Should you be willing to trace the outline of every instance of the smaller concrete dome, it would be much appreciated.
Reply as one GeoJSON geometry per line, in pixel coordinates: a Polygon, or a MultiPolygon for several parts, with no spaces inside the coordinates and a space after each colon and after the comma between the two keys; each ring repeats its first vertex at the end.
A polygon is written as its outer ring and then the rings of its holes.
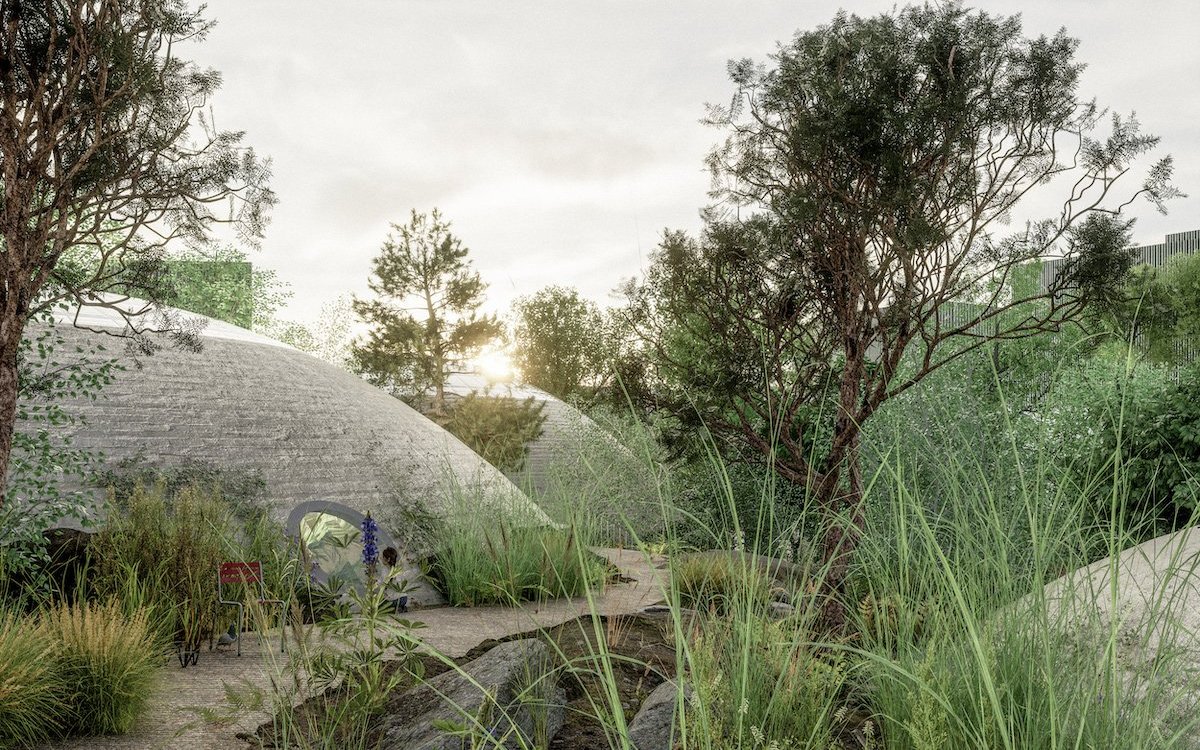
{"type": "Polygon", "coordinates": [[[523,400],[531,398],[542,407],[544,421],[540,435],[528,444],[526,459],[519,470],[508,473],[509,478],[532,499],[549,509],[565,504],[585,507],[595,527],[604,527],[611,543],[632,543],[635,537],[648,538],[661,532],[663,521],[661,494],[662,467],[640,452],[636,453],[607,429],[575,407],[542,390],[525,384],[493,383],[479,374],[455,374],[448,381],[445,392],[452,397],[464,397],[472,393],[523,400]]]}

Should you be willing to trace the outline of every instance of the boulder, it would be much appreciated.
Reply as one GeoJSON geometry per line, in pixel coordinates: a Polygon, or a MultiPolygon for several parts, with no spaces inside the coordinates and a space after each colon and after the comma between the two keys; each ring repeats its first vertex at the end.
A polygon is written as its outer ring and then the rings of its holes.
{"type": "MultiPolygon", "coordinates": [[[[662,683],[645,699],[628,728],[629,739],[635,750],[671,750],[673,745],[678,687],[674,681],[668,680],[662,683]]],[[[691,690],[685,687],[685,697],[691,690]]]]}
{"type": "Polygon", "coordinates": [[[457,669],[436,676],[408,690],[389,703],[387,712],[382,719],[381,750],[454,750],[474,746],[470,737],[491,734],[488,748],[513,748],[546,745],[562,725],[566,697],[559,687],[549,650],[542,641],[530,638],[502,643],[457,669]]]}

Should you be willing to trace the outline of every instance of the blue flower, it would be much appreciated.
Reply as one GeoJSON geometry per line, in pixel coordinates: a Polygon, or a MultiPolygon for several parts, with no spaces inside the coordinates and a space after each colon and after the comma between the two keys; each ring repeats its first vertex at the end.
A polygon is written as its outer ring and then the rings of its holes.
{"type": "Polygon", "coordinates": [[[377,544],[377,536],[378,526],[369,513],[368,513],[361,524],[363,548],[362,557],[363,564],[369,567],[376,565],[379,559],[379,552],[377,544]]]}

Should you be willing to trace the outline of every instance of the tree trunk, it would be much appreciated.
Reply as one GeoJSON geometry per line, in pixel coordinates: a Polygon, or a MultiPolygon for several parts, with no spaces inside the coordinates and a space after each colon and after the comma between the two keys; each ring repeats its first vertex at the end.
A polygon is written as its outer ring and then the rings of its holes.
{"type": "MultiPolygon", "coordinates": [[[[4,338],[9,340],[0,341],[0,507],[7,501],[8,473],[10,467],[18,397],[18,359],[20,336],[20,330],[14,335],[10,333],[4,338]]],[[[19,328],[14,322],[4,328],[19,328]]]]}
{"type": "Polygon", "coordinates": [[[435,378],[435,388],[433,412],[438,415],[445,415],[445,398],[444,381],[440,376],[435,378]]]}
{"type": "Polygon", "coordinates": [[[432,409],[433,414],[439,417],[445,416],[445,393],[444,389],[446,377],[445,357],[443,347],[440,318],[433,301],[433,283],[427,276],[424,283],[423,291],[427,314],[426,329],[427,343],[429,347],[429,355],[432,360],[432,375],[434,390],[434,395],[432,409]]]}
{"type": "Polygon", "coordinates": [[[818,489],[817,501],[824,514],[825,530],[822,542],[822,563],[825,568],[823,616],[824,626],[837,633],[845,629],[847,617],[844,592],[850,561],[862,535],[864,523],[862,504],[863,496],[860,459],[861,429],[857,416],[862,384],[863,364],[858,339],[848,335],[845,344],[846,359],[840,382],[838,416],[835,422],[830,453],[825,468],[825,476],[818,489]],[[849,518],[843,523],[842,513],[849,510],[849,518]]]}

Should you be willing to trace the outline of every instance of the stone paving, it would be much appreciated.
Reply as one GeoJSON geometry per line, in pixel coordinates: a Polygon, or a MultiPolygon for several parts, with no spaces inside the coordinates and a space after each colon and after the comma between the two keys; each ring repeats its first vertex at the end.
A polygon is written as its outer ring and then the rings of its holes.
{"type": "MultiPolygon", "coordinates": [[[[173,657],[144,716],[131,733],[116,737],[80,738],[48,744],[42,750],[223,750],[249,747],[236,734],[253,730],[269,718],[266,710],[251,710],[228,722],[215,722],[201,717],[201,709],[220,710],[225,704],[225,686],[251,686],[269,695],[271,681],[289,673],[285,656],[280,654],[278,632],[243,635],[243,655],[239,658],[234,651],[202,651],[198,666],[181,669],[173,657]]],[[[590,601],[585,598],[534,603],[521,607],[435,608],[410,613],[409,619],[426,625],[414,633],[428,646],[451,657],[461,656],[482,641],[536,629],[552,627],[592,611],[608,615],[633,613],[664,599],[663,571],[655,567],[662,560],[647,558],[641,551],[601,549],[596,551],[610,560],[629,581],[609,584],[590,601]]]]}

